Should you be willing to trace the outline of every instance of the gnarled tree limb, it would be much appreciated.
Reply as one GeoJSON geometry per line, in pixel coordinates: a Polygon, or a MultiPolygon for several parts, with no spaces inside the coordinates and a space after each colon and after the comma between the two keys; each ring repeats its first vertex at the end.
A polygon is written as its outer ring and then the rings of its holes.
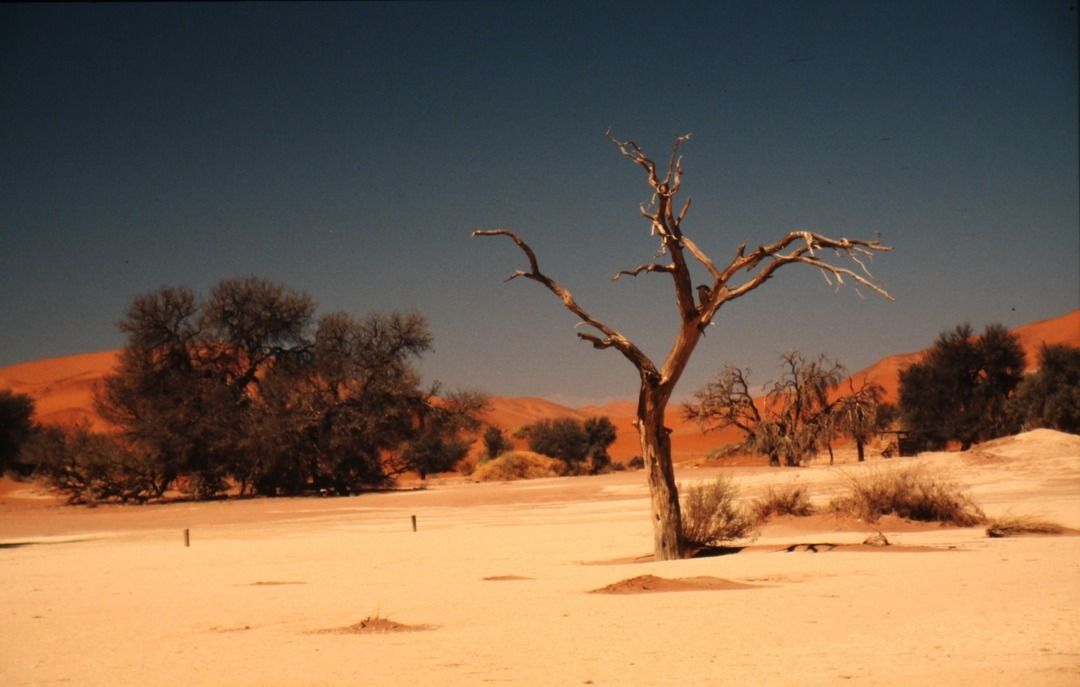
{"type": "Polygon", "coordinates": [[[672,264],[663,264],[649,263],[637,267],[631,270],[622,270],[613,277],[612,281],[618,281],[621,276],[626,276],[635,277],[644,272],[650,272],[673,273],[676,267],[672,264]]]}
{"type": "Polygon", "coordinates": [[[520,277],[524,277],[542,284],[562,300],[565,307],[580,318],[581,322],[601,332],[604,337],[578,332],[578,337],[591,343],[597,348],[614,348],[622,353],[639,371],[644,376],[659,377],[655,365],[641,350],[622,334],[588,314],[576,301],[571,293],[557,282],[540,272],[535,254],[529,245],[513,232],[505,229],[486,230],[479,229],[472,231],[472,236],[505,236],[514,241],[527,257],[530,267],[529,272],[518,270],[507,281],[520,277]]]}

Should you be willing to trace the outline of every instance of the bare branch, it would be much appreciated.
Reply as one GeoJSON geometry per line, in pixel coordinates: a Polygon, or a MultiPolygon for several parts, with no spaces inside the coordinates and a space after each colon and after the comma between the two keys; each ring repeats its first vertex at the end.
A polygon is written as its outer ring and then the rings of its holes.
{"type": "Polygon", "coordinates": [[[581,322],[605,334],[603,338],[590,334],[578,333],[579,338],[590,342],[597,348],[614,348],[621,352],[639,371],[643,377],[658,378],[659,374],[651,360],[625,336],[587,313],[576,301],[570,292],[540,271],[535,254],[529,245],[513,232],[505,229],[484,230],[479,229],[472,231],[472,236],[505,236],[513,240],[525,254],[530,265],[529,271],[517,270],[507,281],[522,277],[535,281],[543,285],[561,300],[566,308],[580,318],[581,322]]]}
{"type": "Polygon", "coordinates": [[[653,263],[642,265],[630,270],[622,270],[613,277],[612,281],[617,282],[621,276],[626,276],[635,277],[644,272],[652,272],[673,273],[675,268],[674,265],[669,264],[665,265],[653,263]]]}
{"type": "Polygon", "coordinates": [[[680,225],[687,213],[691,204],[692,197],[688,196],[685,201],[681,210],[676,218],[676,223],[680,225]]]}
{"type": "Polygon", "coordinates": [[[796,261],[815,266],[823,271],[831,274],[837,278],[839,284],[843,285],[843,276],[848,276],[861,285],[866,287],[877,293],[887,299],[892,301],[896,299],[884,289],[869,280],[853,270],[847,268],[831,265],[819,259],[801,256],[794,259],[796,261]]]}
{"type": "Polygon", "coordinates": [[[702,251],[696,245],[690,238],[682,235],[681,241],[690,252],[709,272],[712,277],[716,280],[720,280],[721,274],[711,259],[702,251]]]}
{"type": "Polygon", "coordinates": [[[678,136],[673,146],[664,184],[668,186],[669,194],[673,195],[677,192],[681,182],[682,167],[681,164],[682,158],[678,154],[678,150],[683,143],[691,138],[691,134],[687,134],[678,136]]]}
{"type": "Polygon", "coordinates": [[[745,254],[745,244],[740,246],[735,257],[716,278],[710,304],[702,308],[701,327],[707,326],[718,309],[725,302],[740,297],[762,285],[782,266],[795,263],[803,263],[818,268],[829,285],[843,285],[845,276],[890,300],[895,300],[887,291],[873,282],[873,278],[863,258],[872,258],[875,253],[891,251],[879,242],[845,238],[834,239],[807,231],[793,231],[774,243],[759,247],[748,255],[745,254]],[[828,247],[839,257],[848,257],[860,268],[861,274],[850,268],[830,263],[816,252],[828,247]],[[727,286],[731,280],[740,269],[752,272],[752,276],[745,282],[735,287],[727,286]],[[789,248],[789,253],[780,252],[789,248]]]}
{"type": "Polygon", "coordinates": [[[656,174],[655,164],[650,158],[646,157],[640,147],[633,140],[621,141],[614,138],[609,128],[605,135],[619,150],[621,154],[640,166],[645,169],[649,177],[650,184],[654,189],[661,183],[656,174]]]}

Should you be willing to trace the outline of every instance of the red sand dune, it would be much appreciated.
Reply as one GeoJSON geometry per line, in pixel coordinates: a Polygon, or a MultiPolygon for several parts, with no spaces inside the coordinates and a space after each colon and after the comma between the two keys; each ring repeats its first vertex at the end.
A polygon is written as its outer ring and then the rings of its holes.
{"type": "MultiPolygon", "coordinates": [[[[92,400],[93,387],[115,367],[120,352],[115,350],[34,361],[0,368],[0,387],[30,395],[37,403],[37,420],[45,424],[72,426],[77,423],[87,423],[95,430],[107,429],[107,424],[94,412],[92,400]]],[[[544,419],[567,417],[582,420],[594,416],[608,416],[618,429],[618,437],[611,451],[614,458],[623,461],[641,453],[633,424],[636,402],[629,400],[575,409],[540,398],[526,397],[493,397],[485,421],[500,426],[510,434],[522,426],[544,419]]],[[[1057,318],[1030,323],[1014,329],[1027,353],[1029,370],[1035,367],[1041,345],[1062,343],[1080,347],[1080,309],[1057,318]]],[[[681,421],[681,409],[673,407],[669,409],[668,423],[673,431],[673,458],[680,463],[698,461],[715,447],[741,439],[737,431],[729,429],[704,435],[695,423],[681,421]]],[[[922,351],[889,356],[852,375],[857,386],[863,380],[875,381],[885,387],[887,400],[896,401],[898,388],[898,372],[919,359],[922,351]]]]}
{"type": "Polygon", "coordinates": [[[73,426],[80,423],[89,425],[96,430],[107,429],[107,424],[94,411],[92,397],[94,386],[115,367],[120,352],[114,350],[39,360],[0,368],[0,387],[31,396],[35,400],[37,420],[43,424],[65,426],[73,426]]]}

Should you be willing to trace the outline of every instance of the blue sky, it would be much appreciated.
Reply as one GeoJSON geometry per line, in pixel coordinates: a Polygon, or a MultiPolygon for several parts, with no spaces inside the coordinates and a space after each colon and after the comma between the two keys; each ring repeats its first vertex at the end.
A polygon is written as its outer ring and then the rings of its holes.
{"type": "Polygon", "coordinates": [[[596,3],[124,5],[1,6],[0,24],[0,365],[122,346],[115,324],[136,294],[179,283],[205,293],[221,278],[255,274],[309,292],[324,311],[418,310],[427,315],[436,347],[423,361],[425,378],[504,395],[540,395],[573,402],[635,395],[635,371],[620,355],[576,342],[573,316],[536,283],[501,283],[523,260],[509,241],[468,238],[472,228],[511,227],[532,244],[546,273],[563,283],[593,315],[630,336],[657,360],[666,354],[676,326],[669,282],[657,274],[611,284],[613,273],[651,260],[657,247],[637,209],[650,195],[641,173],[604,139],[605,129],[637,141],[656,159],[666,159],[675,136],[686,133],[684,191],[695,199],[683,229],[718,262],[727,263],[739,243],[757,245],[799,228],[836,236],[879,237],[896,248],[870,267],[896,301],[829,287],[815,271],[794,266],[746,298],[723,307],[678,390],[690,394],[726,361],[750,368],[763,383],[785,349],[830,353],[854,371],[887,354],[923,348],[941,331],[963,321],[1017,325],[1080,308],[1080,208],[1078,171],[1077,20],[1074,2],[600,4],[596,3]]]}

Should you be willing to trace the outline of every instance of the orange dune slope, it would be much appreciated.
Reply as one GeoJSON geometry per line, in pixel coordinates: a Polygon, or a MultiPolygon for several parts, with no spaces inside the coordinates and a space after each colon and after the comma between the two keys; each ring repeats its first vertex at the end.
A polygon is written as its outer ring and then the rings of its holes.
{"type": "Polygon", "coordinates": [[[35,400],[37,421],[49,425],[72,426],[79,424],[87,425],[96,430],[107,429],[107,424],[94,412],[92,395],[95,385],[113,370],[118,361],[119,350],[99,352],[39,360],[0,368],[0,389],[9,389],[17,393],[28,395],[35,400]]]}

